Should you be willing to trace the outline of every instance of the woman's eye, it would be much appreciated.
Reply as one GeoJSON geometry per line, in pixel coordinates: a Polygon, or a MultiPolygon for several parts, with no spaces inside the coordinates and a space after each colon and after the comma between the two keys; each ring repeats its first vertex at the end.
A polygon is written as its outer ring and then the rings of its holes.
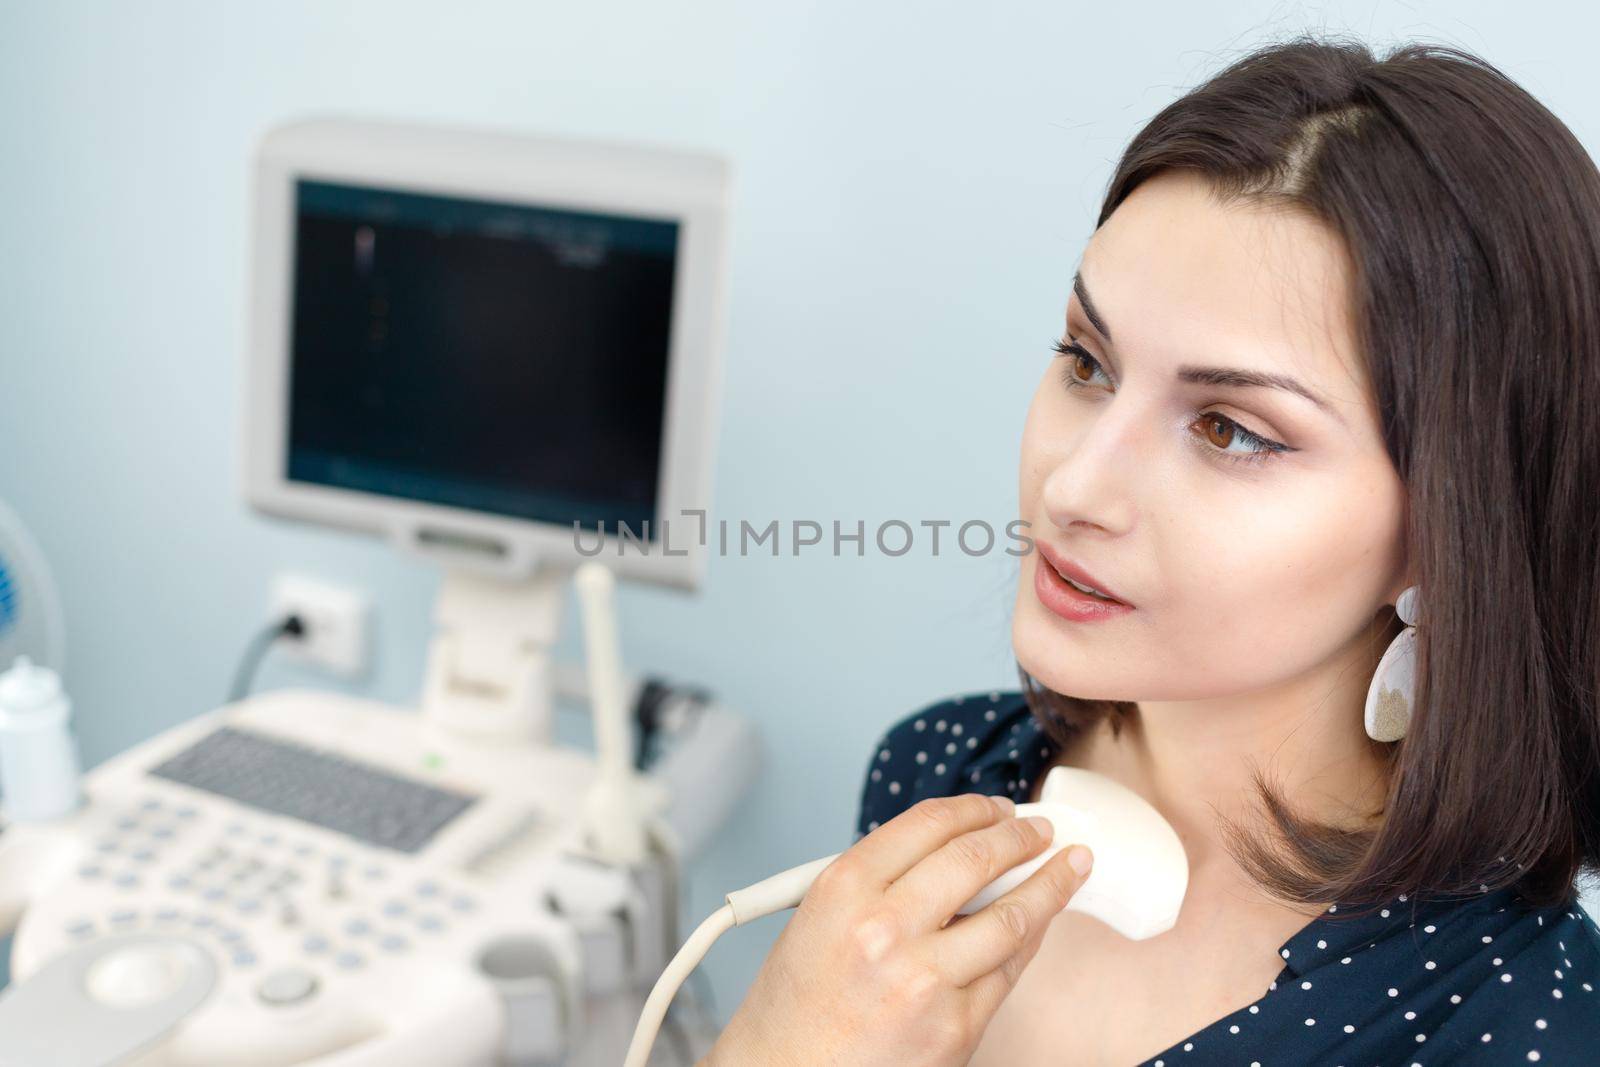
{"type": "Polygon", "coordinates": [[[1096,373],[1104,375],[1104,371],[1096,359],[1080,343],[1070,340],[1053,340],[1052,348],[1059,355],[1065,358],[1062,377],[1063,382],[1071,389],[1091,384],[1096,373]]]}
{"type": "MultiPolygon", "coordinates": [[[[1197,415],[1190,428],[1199,428],[1199,435],[1206,443],[1199,445],[1210,454],[1234,462],[1257,464],[1294,449],[1281,443],[1251,432],[1228,417],[1216,412],[1204,412],[1197,415]],[[1244,445],[1243,450],[1233,450],[1235,443],[1244,445]]],[[[1104,370],[1092,354],[1075,341],[1054,340],[1051,347],[1059,355],[1065,357],[1062,380],[1069,389],[1083,388],[1092,385],[1096,373],[1105,376],[1104,370]]]]}

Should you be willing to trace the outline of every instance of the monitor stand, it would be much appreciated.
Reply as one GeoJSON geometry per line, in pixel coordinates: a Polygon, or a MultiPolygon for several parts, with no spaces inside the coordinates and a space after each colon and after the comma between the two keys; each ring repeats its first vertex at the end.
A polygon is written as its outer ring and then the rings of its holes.
{"type": "Polygon", "coordinates": [[[512,581],[454,569],[445,571],[435,609],[436,631],[430,645],[421,705],[427,726],[484,743],[547,746],[551,743],[554,692],[550,651],[558,639],[570,574],[557,567],[537,566],[529,578],[512,581]]]}

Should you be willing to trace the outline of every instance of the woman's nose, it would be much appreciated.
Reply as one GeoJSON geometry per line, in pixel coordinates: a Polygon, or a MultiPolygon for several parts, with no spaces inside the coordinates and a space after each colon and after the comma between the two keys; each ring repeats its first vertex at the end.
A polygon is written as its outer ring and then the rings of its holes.
{"type": "Polygon", "coordinates": [[[1142,429],[1128,405],[1118,412],[1111,403],[1089,416],[1064,445],[1045,460],[1049,466],[1041,486],[1040,508],[1054,526],[1063,530],[1075,523],[1089,524],[1110,533],[1122,533],[1130,529],[1137,513],[1136,498],[1141,481],[1149,475],[1147,442],[1141,438],[1149,423],[1147,418],[1142,429]]]}

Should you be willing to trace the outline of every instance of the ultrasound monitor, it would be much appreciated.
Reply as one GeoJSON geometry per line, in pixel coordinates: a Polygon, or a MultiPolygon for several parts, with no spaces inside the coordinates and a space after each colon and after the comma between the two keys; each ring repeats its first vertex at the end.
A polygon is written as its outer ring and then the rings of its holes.
{"type": "Polygon", "coordinates": [[[544,566],[570,570],[605,536],[603,558],[619,575],[693,589],[701,577],[720,371],[727,167],[714,157],[670,150],[388,122],[318,119],[277,127],[262,140],[256,165],[250,373],[246,385],[245,483],[251,504],[266,513],[372,532],[454,567],[516,579],[544,566]]]}

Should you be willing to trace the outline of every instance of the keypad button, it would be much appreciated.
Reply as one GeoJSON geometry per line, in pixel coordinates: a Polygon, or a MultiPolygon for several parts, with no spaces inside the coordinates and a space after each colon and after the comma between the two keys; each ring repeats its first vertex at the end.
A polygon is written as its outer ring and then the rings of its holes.
{"type": "Polygon", "coordinates": [[[465,895],[458,895],[452,899],[451,905],[454,910],[460,913],[468,913],[476,910],[477,905],[474,899],[465,895]]]}
{"type": "Polygon", "coordinates": [[[110,916],[111,922],[116,925],[127,925],[136,922],[139,916],[138,910],[125,909],[113,912],[110,916]]]}
{"type": "Polygon", "coordinates": [[[248,967],[254,965],[257,961],[257,957],[254,952],[247,950],[236,951],[232,956],[232,961],[236,967],[248,967]]]}
{"type": "Polygon", "coordinates": [[[88,864],[78,868],[78,874],[81,879],[93,881],[100,878],[104,873],[103,868],[95,864],[88,864]]]}
{"type": "Polygon", "coordinates": [[[360,953],[352,951],[343,951],[334,956],[334,963],[343,969],[357,969],[364,965],[365,959],[360,953]]]}
{"type": "Polygon", "coordinates": [[[324,936],[317,934],[306,935],[302,942],[302,948],[306,953],[314,955],[321,954],[328,951],[331,946],[330,941],[324,936]]]}
{"type": "Polygon", "coordinates": [[[440,888],[437,882],[426,880],[418,883],[415,890],[418,896],[426,898],[432,898],[438,896],[440,892],[440,888]]]}
{"type": "Polygon", "coordinates": [[[284,1006],[303,1002],[314,995],[318,987],[318,982],[314,974],[300,968],[290,968],[274,972],[262,978],[256,988],[259,999],[271,1006],[284,1006]]]}
{"type": "Polygon", "coordinates": [[[238,899],[235,903],[236,910],[242,914],[253,914],[259,911],[262,905],[260,899],[247,897],[238,899]]]}
{"type": "Polygon", "coordinates": [[[345,932],[349,935],[358,937],[365,936],[373,931],[371,925],[367,920],[359,918],[353,918],[346,923],[344,927],[345,932]]]}
{"type": "Polygon", "coordinates": [[[409,910],[408,905],[403,900],[393,899],[384,904],[383,913],[386,917],[393,918],[403,917],[409,910]]]}
{"type": "Polygon", "coordinates": [[[113,883],[117,888],[125,890],[137,889],[142,883],[138,876],[130,872],[125,872],[118,875],[113,879],[113,883]]]}
{"type": "Polygon", "coordinates": [[[442,930],[444,926],[443,922],[438,916],[430,914],[418,915],[417,922],[419,927],[424,930],[431,932],[436,932],[442,930]]]}
{"type": "Polygon", "coordinates": [[[80,919],[65,924],[64,930],[68,935],[76,937],[84,937],[91,936],[95,931],[95,925],[92,921],[85,919],[80,919]]]}
{"type": "Polygon", "coordinates": [[[173,874],[167,881],[168,888],[178,891],[182,891],[186,890],[192,886],[192,881],[188,876],[181,874],[173,874]]]}
{"type": "Polygon", "coordinates": [[[391,934],[383,936],[379,943],[384,950],[390,952],[401,952],[409,947],[409,941],[403,936],[396,934],[391,934]]]}

